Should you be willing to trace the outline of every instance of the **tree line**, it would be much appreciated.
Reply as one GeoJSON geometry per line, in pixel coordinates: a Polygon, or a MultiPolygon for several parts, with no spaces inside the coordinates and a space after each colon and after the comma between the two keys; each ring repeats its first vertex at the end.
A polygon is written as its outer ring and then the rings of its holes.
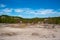
{"type": "Polygon", "coordinates": [[[17,17],[19,16],[14,16],[4,15],[0,15],[0,23],[21,23],[19,22],[26,23],[36,23],[40,22],[52,24],[60,24],[60,17],[54,17],[42,18],[36,18],[38,17],[34,18],[30,18],[32,19],[27,18],[17,17]]]}

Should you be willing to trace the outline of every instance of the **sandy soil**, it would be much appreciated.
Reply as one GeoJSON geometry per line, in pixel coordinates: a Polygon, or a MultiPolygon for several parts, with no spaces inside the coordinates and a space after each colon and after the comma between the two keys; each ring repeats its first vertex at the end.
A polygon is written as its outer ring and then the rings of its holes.
{"type": "Polygon", "coordinates": [[[43,28],[18,28],[6,27],[0,27],[0,40],[60,40],[60,28],[51,29],[43,28]]]}

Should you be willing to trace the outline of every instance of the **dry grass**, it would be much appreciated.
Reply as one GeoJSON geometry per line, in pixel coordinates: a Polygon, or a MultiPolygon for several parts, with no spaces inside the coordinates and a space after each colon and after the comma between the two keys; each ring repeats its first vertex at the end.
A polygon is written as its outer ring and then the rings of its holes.
{"type": "Polygon", "coordinates": [[[34,32],[33,34],[32,32],[32,36],[39,36],[39,34],[34,32]]]}
{"type": "Polygon", "coordinates": [[[17,34],[13,32],[4,32],[6,33],[1,33],[0,36],[13,36],[17,34]]]}
{"type": "Polygon", "coordinates": [[[25,24],[20,24],[19,28],[26,28],[27,25],[25,24]]]}

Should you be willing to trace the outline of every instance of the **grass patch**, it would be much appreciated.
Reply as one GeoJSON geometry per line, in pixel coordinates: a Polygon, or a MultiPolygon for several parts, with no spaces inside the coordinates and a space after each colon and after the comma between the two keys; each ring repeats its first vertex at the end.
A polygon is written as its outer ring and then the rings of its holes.
{"type": "Polygon", "coordinates": [[[0,36],[13,36],[17,34],[13,32],[7,32],[5,33],[1,33],[0,36]]]}
{"type": "Polygon", "coordinates": [[[19,28],[26,28],[28,26],[25,24],[20,24],[19,28]]]}
{"type": "Polygon", "coordinates": [[[39,36],[39,34],[37,33],[32,33],[32,36],[39,36]]]}

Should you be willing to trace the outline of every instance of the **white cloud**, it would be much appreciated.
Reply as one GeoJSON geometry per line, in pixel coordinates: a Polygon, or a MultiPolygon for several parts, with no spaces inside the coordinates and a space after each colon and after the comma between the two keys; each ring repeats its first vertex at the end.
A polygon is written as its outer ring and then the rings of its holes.
{"type": "Polygon", "coordinates": [[[38,15],[36,14],[40,15],[41,13],[42,15],[51,14],[59,13],[59,12],[53,9],[34,9],[36,10],[32,9],[28,8],[29,9],[25,8],[23,9],[15,9],[15,12],[19,13],[23,12],[21,13],[32,14],[38,15]]]}
{"type": "Polygon", "coordinates": [[[29,16],[34,15],[34,17],[38,16],[39,15],[43,15],[54,14],[58,14],[56,13],[60,14],[60,10],[59,12],[57,8],[57,10],[51,9],[36,9],[26,8],[22,8],[14,9],[10,8],[7,8],[0,10],[0,14],[4,14],[2,13],[8,14],[12,12],[12,14],[14,10],[14,13],[18,14],[17,13],[20,14],[18,15],[16,16],[19,16],[24,17],[22,16],[26,14],[27,16],[31,15],[29,16]],[[20,13],[22,14],[23,12],[23,15],[19,15],[21,14],[20,13]]]}
{"type": "Polygon", "coordinates": [[[2,4],[0,4],[0,7],[6,7],[6,5],[2,4]]]}
{"type": "Polygon", "coordinates": [[[0,9],[0,15],[5,14],[9,14],[14,10],[10,8],[6,8],[4,9],[0,9]]]}
{"type": "Polygon", "coordinates": [[[19,9],[14,9],[15,12],[23,12],[25,10],[19,9]]]}
{"type": "Polygon", "coordinates": [[[13,9],[9,8],[6,8],[2,10],[3,12],[8,13],[12,12],[13,9]]]}
{"type": "Polygon", "coordinates": [[[36,14],[45,14],[43,15],[47,14],[50,14],[56,12],[52,9],[40,9],[36,11],[36,14]]]}
{"type": "Polygon", "coordinates": [[[23,15],[19,15],[17,16],[23,17],[23,15]]]}
{"type": "Polygon", "coordinates": [[[4,15],[7,14],[6,15],[11,13],[7,13],[3,12],[4,11],[0,12],[0,15],[4,15]]]}

